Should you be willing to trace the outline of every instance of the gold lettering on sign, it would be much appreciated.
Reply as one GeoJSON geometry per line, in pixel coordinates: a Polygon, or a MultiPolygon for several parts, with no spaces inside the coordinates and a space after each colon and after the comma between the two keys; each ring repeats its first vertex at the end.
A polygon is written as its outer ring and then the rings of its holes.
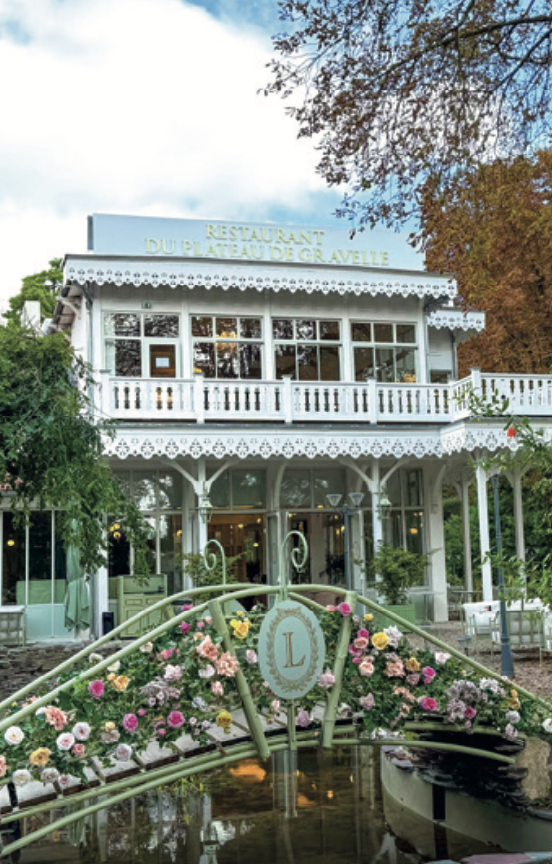
{"type": "Polygon", "coordinates": [[[294,668],[303,666],[305,662],[305,654],[299,662],[294,662],[292,640],[293,632],[289,631],[282,634],[284,636],[286,644],[286,663],[284,668],[294,668]]]}
{"type": "Polygon", "coordinates": [[[158,253],[160,248],[160,244],[158,240],[152,239],[146,239],[146,252],[149,254],[154,254],[158,253]],[[152,248],[152,244],[156,244],[156,246],[152,248]]]}

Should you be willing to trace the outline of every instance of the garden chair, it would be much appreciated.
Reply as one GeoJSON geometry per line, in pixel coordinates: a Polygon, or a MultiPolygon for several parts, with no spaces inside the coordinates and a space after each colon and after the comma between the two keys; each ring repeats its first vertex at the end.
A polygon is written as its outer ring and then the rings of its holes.
{"type": "MultiPolygon", "coordinates": [[[[539,648],[539,661],[542,665],[542,652],[545,647],[544,622],[543,610],[535,609],[528,609],[522,607],[518,609],[506,609],[508,633],[512,650],[539,648]]],[[[494,646],[501,645],[501,626],[500,611],[497,611],[493,620],[491,638],[491,647],[494,652],[494,646]]]]}

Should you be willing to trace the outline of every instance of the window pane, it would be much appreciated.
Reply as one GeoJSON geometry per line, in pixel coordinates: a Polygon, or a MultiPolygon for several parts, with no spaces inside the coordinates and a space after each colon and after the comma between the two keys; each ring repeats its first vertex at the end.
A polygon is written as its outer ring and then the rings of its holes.
{"type": "Polygon", "coordinates": [[[396,324],[396,341],[399,343],[416,343],[415,325],[396,324]]]}
{"type": "Polygon", "coordinates": [[[2,605],[22,605],[26,604],[25,583],[25,530],[21,528],[15,528],[15,522],[12,513],[4,512],[3,517],[2,583],[2,605]]]}
{"type": "Polygon", "coordinates": [[[372,342],[371,329],[371,324],[367,322],[357,322],[351,324],[352,341],[357,342],[372,342]]]}
{"type": "Polygon", "coordinates": [[[320,340],[332,340],[339,341],[340,337],[340,325],[339,321],[321,321],[319,324],[319,336],[320,340]]]}
{"type": "Polygon", "coordinates": [[[406,496],[406,500],[405,505],[408,507],[414,506],[414,507],[422,505],[423,498],[422,485],[422,472],[417,469],[412,470],[406,470],[405,474],[406,496]]]}
{"type": "Polygon", "coordinates": [[[179,334],[179,317],[176,315],[146,315],[144,321],[144,330],[145,336],[154,337],[176,338],[179,334]]]}
{"type": "Polygon", "coordinates": [[[116,376],[125,377],[141,377],[142,373],[141,358],[141,344],[139,340],[124,340],[106,340],[106,362],[107,366],[116,376]]]}
{"type": "Polygon", "coordinates": [[[262,336],[262,332],[261,319],[257,318],[242,318],[240,321],[240,337],[247,339],[260,339],[262,336]]]}
{"type": "Polygon", "coordinates": [[[157,571],[156,538],[156,516],[150,516],[145,518],[145,522],[149,525],[149,538],[147,541],[148,550],[147,548],[145,553],[147,567],[150,574],[155,574],[157,571]]]}
{"type": "Polygon", "coordinates": [[[155,510],[157,502],[156,495],[156,471],[135,471],[133,481],[133,497],[137,507],[142,511],[155,510]]]}
{"type": "Polygon", "coordinates": [[[430,383],[445,384],[452,380],[452,370],[430,370],[430,383]]]}
{"type": "Polygon", "coordinates": [[[280,498],[280,506],[292,508],[311,506],[310,482],[310,471],[307,469],[295,469],[293,470],[286,470],[284,476],[281,487],[280,498]]]}
{"type": "Polygon", "coordinates": [[[323,346],[319,348],[320,362],[320,380],[325,381],[340,381],[340,350],[338,346],[323,346]]]}
{"type": "Polygon", "coordinates": [[[240,369],[240,377],[243,379],[262,379],[262,353],[260,344],[249,343],[239,345],[240,369]]]}
{"type": "Polygon", "coordinates": [[[400,482],[401,474],[398,470],[391,475],[386,484],[385,491],[394,508],[402,506],[401,486],[400,482]]]}
{"type": "Polygon", "coordinates": [[[237,318],[216,318],[216,336],[228,339],[236,339],[238,330],[237,325],[237,318]]]}
{"type": "Polygon", "coordinates": [[[315,381],[319,380],[318,373],[318,365],[317,350],[316,346],[306,345],[297,345],[298,379],[305,381],[315,381]]]}
{"type": "Polygon", "coordinates": [[[159,478],[159,505],[161,509],[182,510],[182,475],[175,472],[169,471],[160,473],[159,478]]]}
{"type": "Polygon", "coordinates": [[[215,362],[214,357],[215,351],[213,343],[205,342],[196,342],[193,348],[193,370],[194,374],[202,374],[207,378],[214,378],[216,374],[215,369],[215,362]]]}
{"type": "Polygon", "coordinates": [[[383,520],[383,539],[385,544],[398,548],[403,548],[402,521],[401,510],[393,510],[388,517],[383,520]]]}
{"type": "Polygon", "coordinates": [[[213,325],[211,317],[199,316],[192,316],[192,336],[197,337],[213,337],[213,325]]]}
{"type": "Polygon", "coordinates": [[[32,512],[31,517],[31,524],[29,528],[29,604],[50,604],[52,600],[52,537],[51,512],[32,512]]]}
{"type": "Polygon", "coordinates": [[[105,335],[116,336],[140,336],[140,321],[139,316],[135,314],[120,313],[110,314],[104,314],[104,329],[105,335]]]}
{"type": "MultiPolygon", "coordinates": [[[[406,544],[408,551],[423,555],[424,546],[423,525],[423,512],[417,511],[411,511],[406,513],[406,544]]],[[[424,584],[425,579],[423,579],[413,584],[424,584]]]]}
{"type": "Polygon", "coordinates": [[[395,349],[396,365],[396,380],[399,382],[412,383],[416,383],[416,349],[403,349],[399,348],[395,349]]]}
{"type": "Polygon", "coordinates": [[[272,323],[273,329],[273,338],[279,340],[288,340],[293,339],[293,323],[291,319],[274,319],[272,323]]]}
{"type": "Polygon", "coordinates": [[[304,319],[296,321],[296,338],[299,340],[317,340],[317,322],[313,320],[302,320],[304,319]]]}
{"type": "Polygon", "coordinates": [[[276,379],[282,379],[283,376],[289,375],[296,381],[296,348],[292,345],[277,345],[275,348],[275,357],[276,379]]]}
{"type": "Polygon", "coordinates": [[[264,508],[266,500],[265,487],[265,470],[234,470],[232,473],[233,506],[243,508],[264,508]]]}
{"type": "Polygon", "coordinates": [[[181,570],[179,562],[179,554],[182,550],[182,516],[178,515],[161,515],[159,522],[160,564],[160,572],[167,576],[167,586],[169,595],[173,594],[182,589],[181,578],[181,570]]]}
{"type": "Polygon", "coordinates": [[[382,343],[393,343],[393,325],[389,324],[374,324],[374,341],[382,343]]]}
{"type": "MultiPolygon", "coordinates": [[[[318,508],[322,506],[330,509],[330,505],[326,497],[329,494],[341,494],[343,497],[345,493],[345,472],[337,470],[321,470],[315,469],[313,473],[314,493],[314,506],[318,508]]],[[[340,503],[343,504],[343,498],[340,503]]]]}
{"type": "Polygon", "coordinates": [[[159,378],[176,378],[176,345],[154,345],[150,344],[150,377],[159,378]]]}
{"type": "Polygon", "coordinates": [[[238,345],[234,343],[216,342],[217,369],[217,378],[234,379],[239,378],[239,362],[238,345]]]}
{"type": "Polygon", "coordinates": [[[374,376],[374,371],[373,348],[364,347],[362,348],[354,348],[354,361],[355,381],[364,381],[374,376]]]}
{"type": "Polygon", "coordinates": [[[393,361],[394,355],[393,349],[385,349],[375,348],[376,370],[376,377],[378,381],[387,382],[395,382],[394,365],[393,361]]]}
{"type": "Polygon", "coordinates": [[[214,508],[230,508],[230,488],[229,471],[224,471],[214,482],[211,487],[209,498],[214,508]]]}
{"type": "MultiPolygon", "coordinates": [[[[109,543],[108,550],[108,573],[109,577],[123,576],[130,574],[130,545],[120,523],[115,519],[111,519],[108,532],[109,543]]],[[[109,596],[112,596],[113,590],[112,588],[109,596]]]]}

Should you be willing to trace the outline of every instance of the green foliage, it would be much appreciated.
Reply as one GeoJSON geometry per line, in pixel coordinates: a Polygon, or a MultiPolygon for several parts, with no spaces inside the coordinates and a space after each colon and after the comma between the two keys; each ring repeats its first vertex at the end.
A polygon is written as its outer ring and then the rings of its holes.
{"type": "Polygon", "coordinates": [[[380,547],[372,561],[367,566],[367,575],[373,581],[378,577],[378,590],[389,605],[400,605],[407,602],[409,588],[423,581],[425,571],[428,561],[427,556],[384,544],[380,547]]]}
{"type": "Polygon", "coordinates": [[[0,495],[8,496],[18,524],[23,525],[30,517],[31,509],[54,509],[58,510],[57,523],[65,546],[74,545],[79,549],[84,570],[89,572],[104,564],[107,543],[103,523],[106,513],[115,514],[124,523],[125,533],[135,550],[135,571],[137,575],[147,574],[147,527],[138,509],[125,494],[103,459],[102,440],[114,434],[114,426],[108,422],[94,422],[89,397],[92,383],[90,369],[77,357],[63,334],[39,336],[11,320],[5,327],[0,327],[0,478],[10,486],[0,490],[0,495]]]}
{"type": "Polygon", "coordinates": [[[26,301],[40,301],[41,321],[52,316],[55,306],[55,299],[63,280],[62,267],[62,259],[56,258],[49,262],[49,269],[24,277],[19,293],[10,298],[8,311],[2,316],[15,324],[20,324],[22,310],[26,301]]]}

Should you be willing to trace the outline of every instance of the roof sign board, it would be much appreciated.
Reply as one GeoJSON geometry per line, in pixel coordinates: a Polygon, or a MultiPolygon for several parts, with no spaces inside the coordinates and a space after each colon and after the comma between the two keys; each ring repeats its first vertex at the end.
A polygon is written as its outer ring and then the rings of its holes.
{"type": "Polygon", "coordinates": [[[410,270],[424,271],[423,258],[407,243],[407,235],[388,231],[364,231],[350,238],[348,230],[286,225],[126,216],[95,214],[89,217],[89,250],[99,255],[142,256],[167,259],[184,258],[215,260],[308,264],[345,267],[410,270]]]}

